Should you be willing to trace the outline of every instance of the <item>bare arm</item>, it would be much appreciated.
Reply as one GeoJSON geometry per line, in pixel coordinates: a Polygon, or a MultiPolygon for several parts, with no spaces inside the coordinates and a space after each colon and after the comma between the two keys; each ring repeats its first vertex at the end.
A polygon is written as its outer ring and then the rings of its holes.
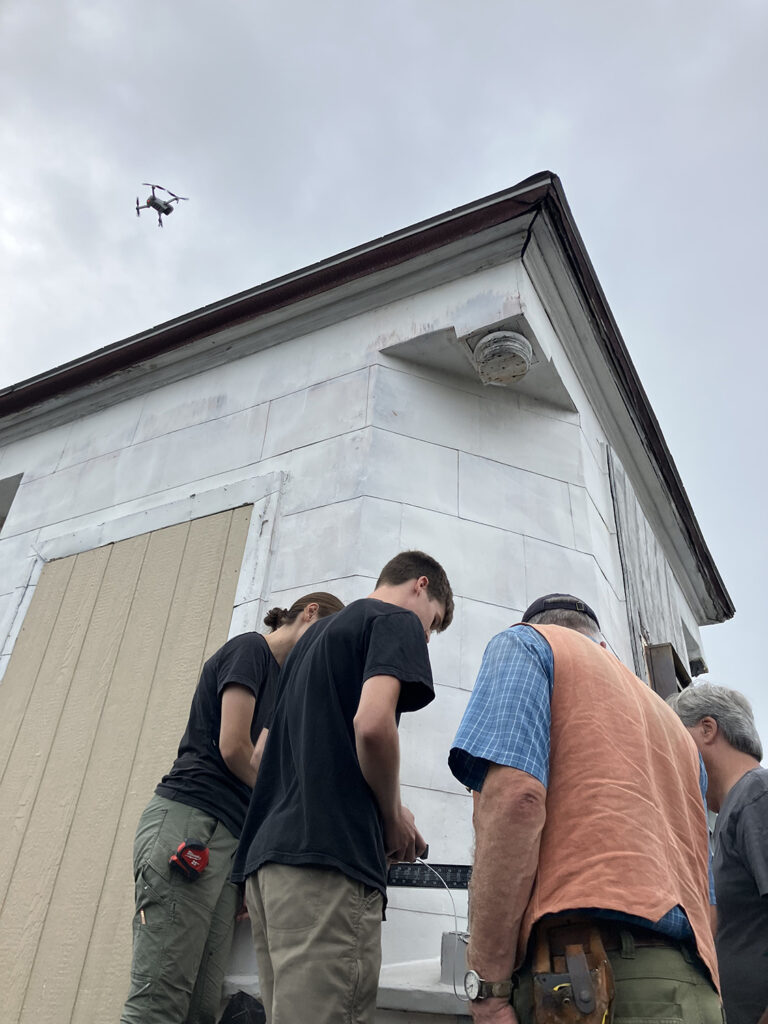
{"type": "Polygon", "coordinates": [[[264,728],[259,735],[253,750],[250,761],[251,766],[257,776],[265,746],[268,735],[268,729],[264,728]]]}
{"type": "Polygon", "coordinates": [[[425,843],[415,826],[412,813],[401,804],[399,775],[400,755],[396,716],[396,711],[401,683],[395,676],[373,676],[364,683],[357,711],[353,722],[358,760],[364,777],[376,797],[384,825],[386,853],[390,860],[412,860],[424,849],[425,843]]]}
{"type": "Polygon", "coordinates": [[[221,697],[221,724],[219,738],[219,749],[222,757],[230,771],[251,788],[254,785],[258,766],[254,768],[251,763],[254,747],[250,737],[250,731],[255,705],[255,698],[250,690],[237,684],[230,684],[224,690],[221,697]]]}
{"type": "MultiPolygon", "coordinates": [[[[467,961],[485,981],[500,981],[510,978],[514,969],[521,921],[531,893],[537,869],[540,841],[546,815],[545,805],[546,789],[538,780],[523,771],[493,764],[489,769],[481,792],[474,794],[474,820],[476,847],[470,894],[470,939],[467,961]]],[[[475,1021],[513,1022],[516,1018],[506,1000],[488,999],[471,1005],[475,1021]]]]}

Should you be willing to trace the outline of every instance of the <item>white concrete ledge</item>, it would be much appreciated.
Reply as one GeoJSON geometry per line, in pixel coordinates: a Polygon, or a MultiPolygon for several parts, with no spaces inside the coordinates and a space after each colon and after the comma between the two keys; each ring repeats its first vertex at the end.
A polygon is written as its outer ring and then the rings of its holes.
{"type": "MultiPolygon", "coordinates": [[[[377,1003],[377,1009],[407,1013],[429,1014],[431,1018],[447,1018],[452,1022],[469,1020],[466,1002],[456,998],[452,982],[440,982],[441,966],[439,958],[397,964],[385,965],[381,970],[377,1003]]],[[[260,995],[257,972],[253,969],[243,973],[230,973],[225,979],[223,995],[226,999],[241,990],[259,999],[260,995]]],[[[460,990],[463,979],[457,979],[457,986],[460,990]]]]}
{"type": "MultiPolygon", "coordinates": [[[[377,1003],[378,1008],[448,1016],[452,1018],[469,1019],[467,1003],[456,996],[452,982],[441,982],[441,959],[437,958],[386,965],[381,970],[377,1003]]],[[[460,993],[463,986],[463,977],[457,980],[457,988],[460,993]]]]}

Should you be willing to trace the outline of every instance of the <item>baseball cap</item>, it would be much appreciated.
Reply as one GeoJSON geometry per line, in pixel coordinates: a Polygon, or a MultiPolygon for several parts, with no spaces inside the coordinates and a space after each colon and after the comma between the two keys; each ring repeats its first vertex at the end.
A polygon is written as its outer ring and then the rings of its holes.
{"type": "Polygon", "coordinates": [[[536,615],[546,611],[555,610],[564,610],[578,612],[587,616],[593,620],[599,630],[600,628],[599,622],[595,613],[589,605],[572,595],[555,593],[538,598],[526,609],[521,621],[527,622],[536,615]]]}

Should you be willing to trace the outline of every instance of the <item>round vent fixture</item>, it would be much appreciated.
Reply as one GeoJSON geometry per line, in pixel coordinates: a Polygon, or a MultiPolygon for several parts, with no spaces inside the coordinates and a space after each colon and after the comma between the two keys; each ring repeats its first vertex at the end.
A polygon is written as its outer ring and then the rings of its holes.
{"type": "Polygon", "coordinates": [[[516,332],[496,331],[485,335],[477,344],[474,351],[475,364],[479,377],[484,384],[506,385],[516,382],[526,375],[531,366],[533,355],[532,346],[524,336],[516,332]]]}

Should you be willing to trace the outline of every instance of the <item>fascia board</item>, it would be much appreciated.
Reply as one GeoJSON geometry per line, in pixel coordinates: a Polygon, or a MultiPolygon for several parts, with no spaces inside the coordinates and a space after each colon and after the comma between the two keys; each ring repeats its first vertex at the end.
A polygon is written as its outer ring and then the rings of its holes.
{"type": "Polygon", "coordinates": [[[41,403],[56,394],[74,390],[177,348],[182,348],[203,337],[209,337],[238,324],[249,323],[268,311],[294,305],[306,298],[332,291],[339,286],[403,265],[425,255],[429,261],[435,252],[455,242],[461,244],[467,239],[526,217],[532,217],[556,181],[551,172],[540,172],[508,189],[400,230],[297,271],[191,312],[152,329],[107,346],[34,377],[0,389],[0,418],[41,403]]]}
{"type": "MultiPolygon", "coordinates": [[[[704,566],[695,549],[706,547],[681,484],[680,489],[687,507],[681,511],[679,498],[671,494],[627,388],[622,386],[615,368],[607,359],[605,341],[595,316],[574,275],[571,261],[566,259],[561,241],[545,212],[536,220],[523,259],[523,264],[551,317],[568,356],[606,436],[622,462],[641,506],[700,625],[724,621],[732,616],[733,608],[715,566],[707,552],[709,564],[704,566]]],[[[663,437],[643,392],[645,415],[650,417],[663,445],[663,437]]],[[[618,336],[613,340],[620,344],[629,369],[635,373],[623,343],[618,336]]],[[[667,472],[678,476],[672,458],[668,456],[667,472]]]]}
{"type": "MultiPolygon", "coordinates": [[[[127,399],[312,332],[473,273],[519,258],[536,215],[535,210],[474,234],[470,234],[437,249],[263,314],[200,336],[181,346],[141,360],[118,371],[71,390],[54,393],[50,398],[0,418],[0,444],[5,444],[76,419],[127,399]]],[[[126,344],[151,342],[154,337],[160,338],[167,324],[127,339],[126,344]]],[[[196,319],[204,317],[205,309],[185,319],[191,337],[196,333],[196,319]]],[[[172,321],[176,329],[180,321],[172,321]]]]}

